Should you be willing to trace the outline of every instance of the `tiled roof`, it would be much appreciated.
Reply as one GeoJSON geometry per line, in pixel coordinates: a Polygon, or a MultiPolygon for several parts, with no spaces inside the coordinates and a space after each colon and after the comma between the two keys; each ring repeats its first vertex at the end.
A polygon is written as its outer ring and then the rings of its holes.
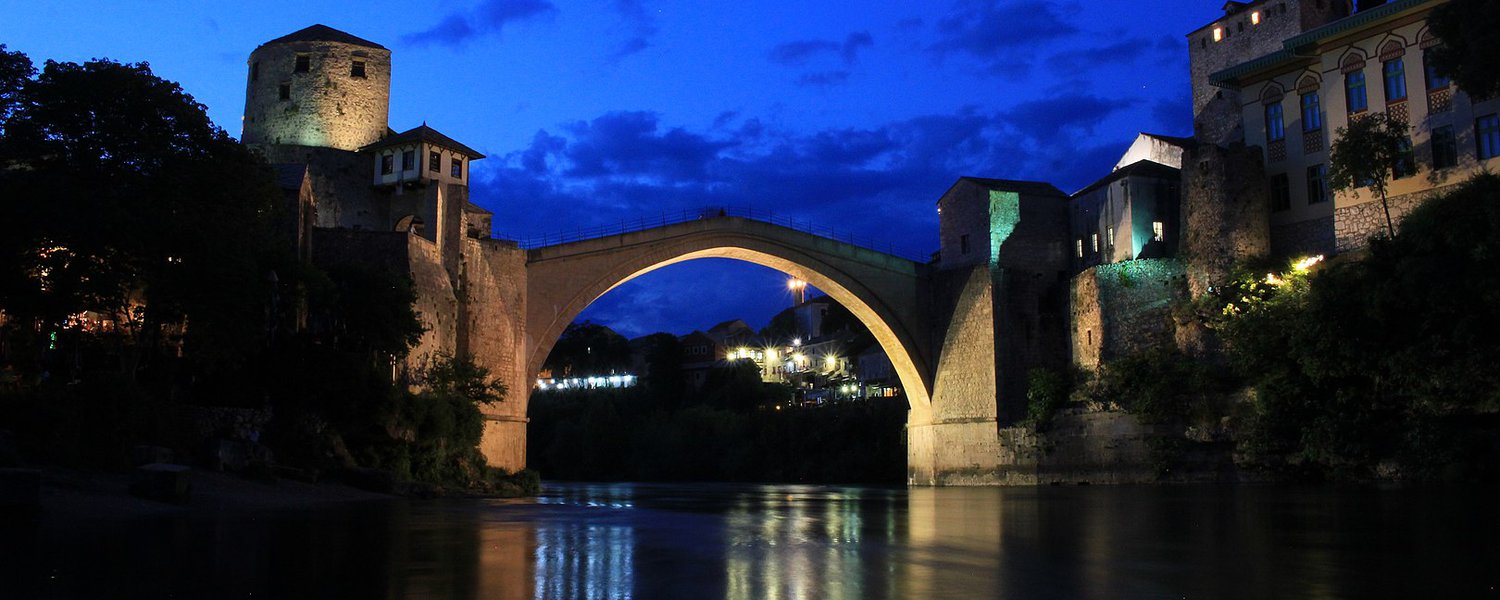
{"type": "Polygon", "coordinates": [[[363,148],[362,150],[374,149],[415,142],[425,142],[459,151],[473,160],[484,159],[484,155],[424,124],[415,128],[399,134],[388,136],[363,148]]]}

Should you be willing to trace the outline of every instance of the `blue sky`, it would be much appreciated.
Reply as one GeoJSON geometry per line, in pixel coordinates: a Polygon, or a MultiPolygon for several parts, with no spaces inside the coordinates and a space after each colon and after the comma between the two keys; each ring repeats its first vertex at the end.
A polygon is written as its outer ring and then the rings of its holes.
{"type": "MultiPolygon", "coordinates": [[[[711,206],[753,207],[891,243],[906,255],[924,255],[937,247],[936,200],[959,175],[1050,181],[1069,193],[1104,175],[1139,130],[1183,136],[1192,133],[1185,34],[1217,16],[1221,2],[1206,0],[1075,1],[1020,0],[764,2],[506,0],[235,2],[135,1],[43,3],[0,1],[0,42],[40,61],[100,58],[149,63],[158,75],[182,84],[223,128],[238,136],[248,53],[259,43],[319,22],[380,43],[394,52],[390,125],[400,131],[426,122],[489,156],[473,165],[472,197],[495,213],[496,236],[522,238],[711,206]]],[[[790,302],[782,274],[744,263],[708,259],[675,265],[618,287],[583,315],[633,336],[660,330],[682,333],[736,317],[758,327],[790,302]]]]}

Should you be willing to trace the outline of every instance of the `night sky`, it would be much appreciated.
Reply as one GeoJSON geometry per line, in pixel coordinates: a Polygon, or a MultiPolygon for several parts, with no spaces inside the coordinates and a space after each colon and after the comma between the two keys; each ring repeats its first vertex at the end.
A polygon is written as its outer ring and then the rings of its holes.
{"type": "MultiPolygon", "coordinates": [[[[960,176],[1045,180],[1069,193],[1104,175],[1138,132],[1192,134],[1185,34],[1221,14],[1216,0],[841,2],[712,2],[632,0],[329,1],[208,3],[182,1],[16,2],[0,0],[0,42],[36,61],[106,59],[149,62],[158,76],[179,82],[230,134],[239,135],[248,54],[260,43],[319,22],[385,45],[394,53],[390,126],[399,131],[426,123],[489,156],[472,167],[472,200],[495,213],[495,236],[519,239],[712,206],[753,207],[894,245],[899,254],[921,256],[937,249],[936,199],[960,176]]],[[[583,315],[632,337],[661,330],[683,333],[736,317],[758,327],[791,302],[782,274],[753,265],[718,259],[679,264],[644,276],[605,295],[583,315]]]]}

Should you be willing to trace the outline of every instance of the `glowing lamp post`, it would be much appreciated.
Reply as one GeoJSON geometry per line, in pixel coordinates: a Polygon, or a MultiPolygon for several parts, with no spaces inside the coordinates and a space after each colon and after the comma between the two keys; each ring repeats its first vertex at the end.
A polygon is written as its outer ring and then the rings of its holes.
{"type": "Polygon", "coordinates": [[[805,293],[807,282],[794,278],[788,280],[788,289],[792,292],[794,306],[802,304],[805,300],[805,293]]]}

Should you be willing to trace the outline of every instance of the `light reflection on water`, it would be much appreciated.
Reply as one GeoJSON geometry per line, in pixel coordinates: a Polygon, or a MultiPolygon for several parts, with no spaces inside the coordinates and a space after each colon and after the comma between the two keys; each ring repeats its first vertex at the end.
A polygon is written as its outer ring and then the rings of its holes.
{"type": "Polygon", "coordinates": [[[0,521],[0,571],[7,597],[167,597],[556,598],[1248,598],[1495,597],[1500,578],[1500,523],[1491,489],[1385,491],[1256,487],[1133,487],[896,489],[781,485],[548,485],[542,497],[528,500],[401,502],[319,511],[81,523],[0,521]]]}

